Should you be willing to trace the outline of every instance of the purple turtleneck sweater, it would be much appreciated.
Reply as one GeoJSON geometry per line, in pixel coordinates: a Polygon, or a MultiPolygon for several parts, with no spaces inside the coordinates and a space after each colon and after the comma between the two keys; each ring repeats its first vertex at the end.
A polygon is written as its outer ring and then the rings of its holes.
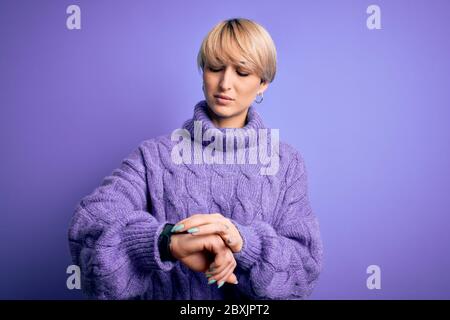
{"type": "MultiPolygon", "coordinates": [[[[303,299],[310,295],[318,280],[322,265],[322,243],[320,238],[319,225],[310,205],[307,188],[307,175],[303,158],[294,148],[283,142],[279,143],[279,166],[274,174],[261,174],[262,163],[193,163],[177,163],[171,154],[175,146],[181,146],[170,134],[145,141],[121,163],[119,167],[103,180],[102,184],[78,203],[69,229],[69,244],[74,263],[80,266],[83,291],[91,297],[101,299],[181,299],[185,300],[260,299],[303,299]],[[162,261],[158,248],[158,238],[166,223],[175,223],[191,215],[201,213],[208,214],[217,212],[228,218],[235,224],[243,240],[243,246],[240,252],[234,254],[238,266],[234,271],[239,281],[237,285],[225,283],[220,289],[215,285],[208,285],[204,274],[192,271],[180,262],[162,261]]],[[[225,138],[229,132],[222,128],[215,128],[208,115],[206,101],[201,101],[195,106],[193,118],[185,122],[183,126],[186,137],[191,137],[193,147],[195,134],[218,130],[225,138]]],[[[238,133],[266,128],[252,105],[248,112],[246,126],[232,131],[238,133]]],[[[242,148],[249,152],[249,140],[243,144],[224,150],[224,154],[242,148]]],[[[202,142],[200,148],[207,148],[208,143],[202,142]]]]}

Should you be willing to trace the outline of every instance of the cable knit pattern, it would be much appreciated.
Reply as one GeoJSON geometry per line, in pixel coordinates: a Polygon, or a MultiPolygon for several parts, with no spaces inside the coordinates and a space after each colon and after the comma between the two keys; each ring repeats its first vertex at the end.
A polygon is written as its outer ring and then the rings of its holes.
{"type": "MultiPolygon", "coordinates": [[[[69,230],[69,242],[73,262],[81,267],[82,289],[90,297],[100,299],[219,299],[303,299],[310,295],[318,280],[322,265],[322,243],[320,238],[319,225],[308,200],[307,175],[302,157],[294,148],[285,143],[280,143],[279,154],[279,168],[275,175],[260,175],[261,164],[224,164],[188,163],[176,164],[171,157],[172,148],[179,142],[171,140],[170,134],[145,141],[122,162],[121,166],[104,179],[101,185],[78,203],[69,230]],[[166,223],[173,223],[197,213],[216,213],[221,213],[235,224],[243,239],[243,249],[234,255],[238,265],[235,271],[239,281],[238,285],[225,284],[220,290],[214,285],[207,285],[207,279],[203,274],[192,271],[181,263],[161,261],[157,244],[158,237],[166,223]]],[[[229,131],[222,128],[215,128],[208,115],[206,101],[201,101],[194,107],[194,116],[182,125],[194,140],[194,121],[202,121],[201,132],[208,130],[217,130],[223,134],[225,147],[225,138],[229,131]]],[[[237,134],[244,134],[250,129],[256,130],[266,128],[252,105],[249,110],[245,127],[233,130],[237,134]]],[[[250,141],[246,140],[241,147],[248,151],[250,141]]],[[[209,141],[200,143],[202,150],[208,145],[209,141]]],[[[239,145],[232,148],[236,152],[239,145]]]]}

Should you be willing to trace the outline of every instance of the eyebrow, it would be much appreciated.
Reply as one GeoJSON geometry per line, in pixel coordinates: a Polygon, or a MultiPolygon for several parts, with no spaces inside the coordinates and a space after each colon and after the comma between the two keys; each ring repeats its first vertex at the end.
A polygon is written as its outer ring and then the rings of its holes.
{"type": "MultiPolygon", "coordinates": [[[[246,62],[246,61],[239,61],[239,65],[244,65],[245,67],[247,63],[246,62]]],[[[217,60],[222,64],[224,64],[224,62],[220,59],[218,58],[217,60]]]]}

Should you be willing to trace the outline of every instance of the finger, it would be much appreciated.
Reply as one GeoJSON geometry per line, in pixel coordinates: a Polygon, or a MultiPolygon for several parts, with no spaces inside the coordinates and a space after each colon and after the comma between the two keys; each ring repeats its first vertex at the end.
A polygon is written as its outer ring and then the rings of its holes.
{"type": "Polygon", "coordinates": [[[239,283],[237,277],[233,272],[226,280],[225,282],[232,284],[236,284],[235,285],[239,283]]]}
{"type": "MultiPolygon", "coordinates": [[[[229,250],[225,245],[221,239],[212,237],[208,237],[206,241],[204,241],[204,249],[209,252],[215,255],[214,260],[215,261],[211,264],[214,266],[218,266],[224,258],[224,254],[223,252],[225,247],[225,251],[227,251],[232,255],[232,254],[229,250]]],[[[237,284],[237,279],[235,275],[231,275],[227,280],[227,282],[235,284],[237,284]]],[[[234,256],[231,258],[234,259],[234,256]]]]}
{"type": "Polygon", "coordinates": [[[234,252],[240,251],[241,243],[239,240],[241,235],[236,235],[235,231],[227,225],[220,222],[221,223],[205,224],[205,225],[188,229],[189,233],[194,236],[201,236],[215,234],[221,237],[224,243],[234,252]]]}
{"type": "Polygon", "coordinates": [[[227,276],[234,270],[232,269],[230,273],[230,268],[232,268],[233,268],[233,262],[231,261],[225,265],[224,266],[220,271],[215,274],[208,277],[207,275],[208,280],[208,284],[216,283],[223,278],[227,278],[224,276],[227,275],[227,276]]]}
{"type": "Polygon", "coordinates": [[[204,235],[217,234],[221,236],[229,236],[231,229],[229,226],[221,222],[215,222],[213,223],[205,224],[203,225],[187,229],[187,232],[193,235],[204,235]]]}
{"type": "Polygon", "coordinates": [[[225,250],[221,253],[217,254],[215,258],[213,263],[211,264],[209,269],[207,270],[206,275],[213,276],[213,277],[224,270],[234,259],[234,257],[233,257],[228,254],[229,250],[225,250]]]}
{"type": "Polygon", "coordinates": [[[206,224],[217,222],[221,220],[221,219],[225,219],[221,214],[217,213],[212,213],[214,214],[196,214],[189,217],[180,221],[173,227],[172,232],[182,232],[191,228],[200,226],[206,224]]]}
{"type": "Polygon", "coordinates": [[[211,264],[207,271],[205,273],[206,277],[210,278],[215,276],[224,270],[230,263],[230,261],[225,261],[219,265],[215,264],[211,264]]]}
{"type": "Polygon", "coordinates": [[[226,279],[232,274],[236,266],[236,262],[234,260],[227,268],[215,277],[216,280],[217,278],[217,284],[219,288],[224,284],[226,279]]]}
{"type": "MultiPolygon", "coordinates": [[[[203,249],[208,251],[213,254],[216,258],[216,259],[220,257],[224,250],[228,249],[223,241],[219,236],[215,235],[210,235],[206,236],[200,236],[200,238],[204,238],[203,242],[202,240],[203,245],[203,249]]],[[[196,237],[192,237],[188,236],[192,239],[196,239],[196,237]]]]}
{"type": "Polygon", "coordinates": [[[208,241],[208,236],[192,237],[186,234],[173,234],[171,237],[171,246],[172,254],[178,259],[185,257],[193,253],[203,251],[205,248],[205,241],[208,241]]]}
{"type": "Polygon", "coordinates": [[[214,280],[218,280],[222,278],[227,278],[224,276],[224,272],[228,270],[230,266],[235,265],[236,267],[236,262],[233,255],[229,249],[227,249],[225,254],[222,254],[223,258],[223,260],[222,257],[217,257],[216,255],[216,259],[208,270],[205,274],[209,281],[214,280]],[[219,262],[222,260],[223,262],[224,263],[219,262]]]}
{"type": "Polygon", "coordinates": [[[199,219],[210,219],[210,221],[214,221],[216,219],[224,218],[224,216],[219,213],[206,213],[202,214],[195,214],[188,217],[184,219],[179,221],[177,224],[183,223],[182,224],[186,223],[191,220],[195,222],[196,221],[199,219]]]}
{"type": "Polygon", "coordinates": [[[235,285],[239,283],[237,277],[234,273],[231,273],[226,279],[225,281],[226,283],[235,284],[235,285]]]}

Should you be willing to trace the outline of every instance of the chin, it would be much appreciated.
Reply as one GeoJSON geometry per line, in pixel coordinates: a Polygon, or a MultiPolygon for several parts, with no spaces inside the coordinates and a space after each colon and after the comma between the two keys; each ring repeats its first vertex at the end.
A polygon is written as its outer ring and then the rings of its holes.
{"type": "Polygon", "coordinates": [[[211,110],[216,116],[225,118],[233,116],[240,112],[233,106],[227,106],[216,104],[212,104],[208,106],[211,110]]]}

